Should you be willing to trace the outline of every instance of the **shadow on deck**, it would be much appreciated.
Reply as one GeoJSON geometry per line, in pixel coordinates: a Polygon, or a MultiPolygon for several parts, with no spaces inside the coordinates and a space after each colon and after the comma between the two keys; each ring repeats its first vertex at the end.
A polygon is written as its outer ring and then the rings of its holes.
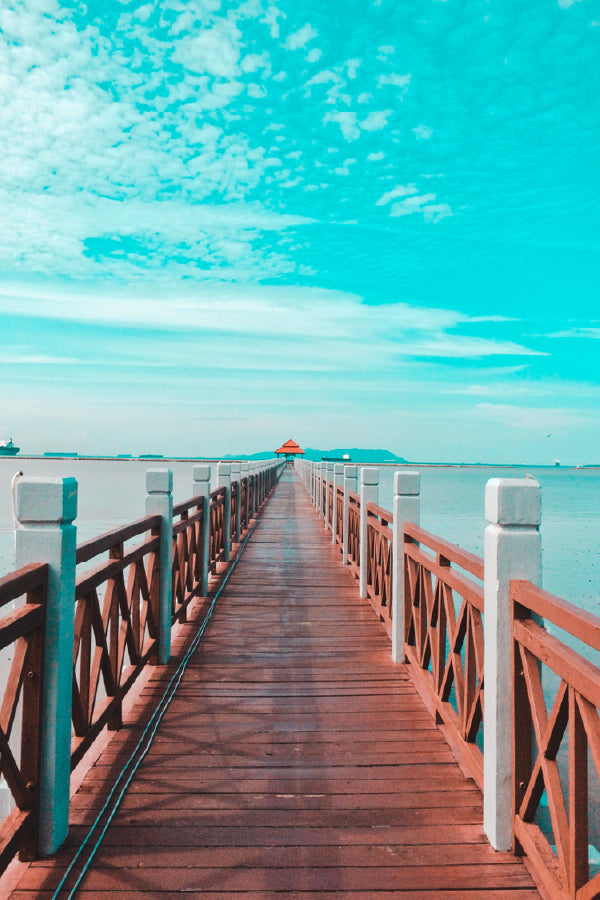
{"type": "MultiPolygon", "coordinates": [[[[482,799],[474,783],[464,777],[402,665],[391,663],[389,640],[330,541],[293,472],[287,471],[267,504],[155,736],[77,892],[77,897],[168,898],[185,894],[215,898],[317,897],[506,898],[522,900],[539,896],[523,863],[511,855],[492,851],[482,830],[482,799]]],[[[198,625],[192,616],[176,646],[173,663],[159,676],[155,671],[138,698],[121,731],[114,736],[73,796],[70,837],[58,857],[24,866],[12,900],[51,897],[134,745],[198,625]]]]}

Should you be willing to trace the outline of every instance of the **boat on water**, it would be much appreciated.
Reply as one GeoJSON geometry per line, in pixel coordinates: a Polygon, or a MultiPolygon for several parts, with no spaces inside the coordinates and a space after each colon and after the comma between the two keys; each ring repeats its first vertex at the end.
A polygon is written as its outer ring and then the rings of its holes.
{"type": "Polygon", "coordinates": [[[13,456],[19,453],[20,447],[16,446],[13,442],[12,437],[7,440],[0,441],[0,456],[13,456]]]}

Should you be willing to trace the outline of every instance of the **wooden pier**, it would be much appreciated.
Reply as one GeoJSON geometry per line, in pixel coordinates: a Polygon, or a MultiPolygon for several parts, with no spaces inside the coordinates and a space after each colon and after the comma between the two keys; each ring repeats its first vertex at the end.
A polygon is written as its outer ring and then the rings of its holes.
{"type": "MultiPolygon", "coordinates": [[[[482,829],[482,797],[474,781],[463,774],[403,665],[391,662],[389,635],[367,601],[359,599],[356,582],[293,471],[288,468],[262,511],[254,531],[216,604],[212,617],[145,755],[76,892],[78,898],[172,898],[183,894],[213,898],[330,897],[527,900],[540,896],[520,858],[491,849],[482,829]]],[[[206,605],[195,601],[173,644],[170,664],[155,668],[123,722],[72,797],[69,837],[55,857],[19,865],[11,900],[50,899],[140,736],[203,617],[206,605]]],[[[75,867],[59,896],[64,898],[82,867],[75,867]]]]}

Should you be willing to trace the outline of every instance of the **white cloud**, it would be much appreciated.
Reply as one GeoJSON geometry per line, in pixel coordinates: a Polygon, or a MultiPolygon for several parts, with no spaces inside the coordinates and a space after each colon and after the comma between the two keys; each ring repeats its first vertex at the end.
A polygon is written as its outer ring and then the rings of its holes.
{"type": "Polygon", "coordinates": [[[244,73],[253,73],[261,69],[265,69],[268,73],[271,67],[270,62],[269,55],[266,53],[259,54],[253,53],[247,55],[241,60],[240,67],[244,73]]]}
{"type": "Polygon", "coordinates": [[[418,140],[429,140],[433,134],[433,130],[429,127],[424,125],[420,125],[412,129],[418,140]]]}
{"type": "Polygon", "coordinates": [[[377,82],[379,87],[390,86],[399,87],[405,92],[408,88],[412,79],[412,75],[410,74],[401,75],[396,73],[388,75],[383,74],[378,77],[377,82]]]}
{"type": "Polygon", "coordinates": [[[362,60],[354,58],[346,60],[345,66],[349,79],[353,80],[356,78],[358,69],[362,63],[362,60]]]}
{"type": "MultiPolygon", "coordinates": [[[[385,205],[399,197],[414,195],[418,193],[417,187],[413,184],[407,185],[400,185],[385,193],[376,201],[376,206],[380,206],[385,205]]],[[[383,155],[378,158],[383,158],[383,155]]]]}
{"type": "Polygon", "coordinates": [[[327,112],[323,118],[323,124],[327,124],[333,122],[339,125],[343,135],[347,141],[355,141],[361,136],[361,130],[369,132],[377,131],[382,129],[386,126],[388,118],[392,114],[393,110],[372,111],[363,120],[359,121],[357,115],[354,111],[345,111],[327,112]]]}
{"type": "Polygon", "coordinates": [[[356,113],[349,111],[343,112],[327,112],[323,118],[323,125],[333,121],[339,125],[343,135],[347,141],[352,141],[357,140],[360,136],[360,127],[358,123],[356,113]]]}
{"type": "Polygon", "coordinates": [[[295,50],[302,48],[310,41],[318,37],[318,33],[309,22],[306,25],[289,35],[285,43],[286,49],[295,50]]]}
{"type": "Polygon", "coordinates": [[[370,112],[365,119],[361,121],[360,125],[361,129],[369,132],[381,130],[386,127],[388,119],[392,115],[393,111],[392,109],[385,109],[387,110],[374,111],[370,112]]]}
{"type": "Polygon", "coordinates": [[[197,35],[188,35],[178,41],[172,55],[173,59],[194,72],[229,79],[235,78],[239,74],[240,46],[241,35],[238,29],[225,20],[206,30],[197,35]]]}
{"type": "MultiPolygon", "coordinates": [[[[415,307],[402,302],[375,306],[365,304],[357,295],[321,289],[257,287],[208,283],[189,290],[166,288],[160,296],[152,297],[140,286],[137,290],[79,293],[75,290],[51,293],[49,289],[0,288],[0,304],[3,310],[23,316],[41,316],[62,321],[97,323],[122,328],[130,326],[157,330],[166,337],[170,331],[227,336],[245,344],[247,356],[258,361],[251,338],[290,340],[283,349],[291,364],[307,353],[325,368],[349,370],[372,367],[374,358],[377,363],[415,357],[480,359],[492,356],[532,356],[545,355],[513,342],[460,334],[460,327],[471,322],[469,317],[455,310],[415,307]],[[369,354],[357,352],[369,345],[369,354]]],[[[229,353],[220,365],[229,366],[232,358],[229,353]]],[[[212,364],[218,365],[218,351],[212,364]]]]}
{"type": "Polygon", "coordinates": [[[574,326],[572,327],[544,335],[545,337],[550,338],[585,339],[600,340],[600,327],[594,326],[574,326]]]}
{"type": "Polygon", "coordinates": [[[367,155],[367,160],[372,162],[377,161],[382,161],[385,157],[385,153],[382,151],[376,151],[378,152],[373,152],[367,155]]]}
{"type": "Polygon", "coordinates": [[[309,51],[306,58],[309,63],[315,63],[321,58],[322,54],[322,49],[314,48],[309,51]]]}

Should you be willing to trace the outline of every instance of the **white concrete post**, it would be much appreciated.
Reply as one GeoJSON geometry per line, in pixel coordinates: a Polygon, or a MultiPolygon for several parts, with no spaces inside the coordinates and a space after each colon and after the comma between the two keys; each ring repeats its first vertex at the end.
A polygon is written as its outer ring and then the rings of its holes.
{"type": "Polygon", "coordinates": [[[231,464],[222,461],[217,464],[218,487],[225,487],[224,524],[224,557],[225,561],[229,561],[231,556],[231,464]]]}
{"type": "Polygon", "coordinates": [[[235,527],[235,541],[239,543],[241,531],[241,463],[239,462],[232,462],[231,467],[232,483],[237,481],[237,503],[235,527]]]}
{"type": "Polygon", "coordinates": [[[344,497],[343,520],[343,541],[342,558],[343,564],[348,564],[349,529],[349,492],[357,493],[357,467],[353,465],[344,465],[344,497]]]}
{"type": "Polygon", "coordinates": [[[418,472],[410,471],[396,471],[394,477],[392,563],[392,596],[391,600],[392,616],[392,658],[394,662],[400,663],[405,661],[404,650],[405,604],[404,588],[405,584],[403,533],[403,526],[406,521],[419,525],[420,521],[420,476],[418,472]]]}
{"type": "Polygon", "coordinates": [[[333,470],[333,503],[332,526],[332,544],[335,545],[336,541],[337,519],[337,488],[342,487],[344,478],[343,472],[344,468],[343,463],[335,463],[333,470]]]}
{"type": "Polygon", "coordinates": [[[378,503],[378,489],[379,473],[377,468],[366,467],[360,469],[360,547],[359,596],[367,599],[367,503],[378,503]]]}
{"type": "Polygon", "coordinates": [[[146,474],[146,515],[161,515],[160,538],[159,618],[158,626],[159,636],[158,663],[163,665],[167,663],[171,654],[172,580],[172,565],[173,553],[172,549],[173,529],[173,500],[172,496],[173,482],[172,470],[167,469],[147,469],[146,474]]]}
{"type": "Polygon", "coordinates": [[[76,527],[72,524],[77,515],[77,480],[71,477],[57,478],[27,477],[18,481],[16,489],[16,567],[20,568],[32,562],[46,562],[49,566],[46,606],[46,627],[44,640],[43,691],[41,699],[40,808],[38,851],[44,856],[57,851],[67,835],[69,819],[71,740],[71,716],[75,603],[76,527]]]}
{"type": "Polygon", "coordinates": [[[210,487],[211,467],[208,465],[195,465],[193,468],[193,496],[202,496],[204,500],[202,522],[202,543],[201,552],[202,558],[201,581],[201,596],[205,598],[208,594],[209,561],[210,543],[210,487]]]}
{"type": "Polygon", "coordinates": [[[505,851],[511,848],[512,838],[511,803],[512,785],[512,668],[511,659],[512,645],[509,583],[511,579],[526,579],[537,585],[541,585],[541,546],[539,530],[541,519],[541,489],[534,478],[516,479],[492,478],[486,484],[485,513],[489,524],[485,531],[484,554],[484,646],[485,713],[484,718],[484,830],[494,849],[505,851]]]}

